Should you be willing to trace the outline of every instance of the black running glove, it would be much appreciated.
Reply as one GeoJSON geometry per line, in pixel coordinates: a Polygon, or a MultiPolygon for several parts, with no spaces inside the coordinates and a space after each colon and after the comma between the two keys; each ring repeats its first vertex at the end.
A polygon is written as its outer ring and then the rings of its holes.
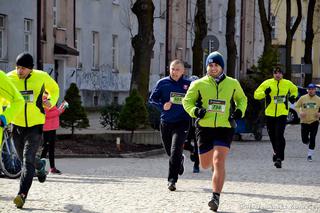
{"type": "Polygon", "coordinates": [[[201,119],[202,118],[204,117],[206,113],[206,109],[204,108],[197,108],[199,107],[196,108],[194,113],[196,117],[201,119]]]}
{"type": "Polygon", "coordinates": [[[233,120],[237,120],[241,118],[242,116],[242,111],[239,109],[237,109],[231,114],[230,119],[230,120],[235,119],[233,120]]]}
{"type": "Polygon", "coordinates": [[[296,100],[297,99],[293,96],[290,96],[288,100],[289,100],[291,104],[294,104],[296,100]]]}
{"type": "Polygon", "coordinates": [[[271,91],[271,88],[269,87],[264,91],[265,95],[269,95],[271,91]]]}

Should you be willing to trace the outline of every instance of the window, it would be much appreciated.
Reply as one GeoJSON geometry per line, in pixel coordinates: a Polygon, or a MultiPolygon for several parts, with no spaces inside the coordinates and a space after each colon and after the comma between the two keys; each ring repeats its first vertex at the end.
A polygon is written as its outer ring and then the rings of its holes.
{"type": "Polygon", "coordinates": [[[119,72],[118,71],[118,36],[116,35],[112,35],[112,67],[113,71],[119,72]]]}
{"type": "Polygon", "coordinates": [[[75,46],[76,49],[78,50],[79,54],[76,59],[77,59],[77,68],[81,69],[82,67],[81,52],[81,42],[80,37],[81,39],[80,35],[81,37],[81,31],[78,27],[76,30],[75,46]]]}
{"type": "Polygon", "coordinates": [[[93,98],[93,104],[94,106],[98,106],[98,101],[99,99],[97,95],[94,95],[93,98]]]}
{"type": "Polygon", "coordinates": [[[0,15],[0,59],[4,59],[6,54],[6,52],[7,46],[6,48],[7,43],[6,38],[6,17],[4,15],[0,15]]]}
{"type": "Polygon", "coordinates": [[[98,69],[99,67],[99,33],[97,32],[93,32],[92,35],[92,66],[94,69],[98,69]]]}
{"type": "Polygon", "coordinates": [[[276,16],[272,15],[271,14],[270,23],[272,29],[271,31],[271,35],[272,39],[276,39],[276,16]]]}
{"type": "Polygon", "coordinates": [[[58,14],[57,16],[57,11],[58,5],[57,7],[58,2],[57,1],[59,0],[53,0],[53,26],[56,27],[57,27],[57,20],[58,14]]]}
{"type": "Polygon", "coordinates": [[[219,21],[219,32],[222,32],[223,20],[223,15],[222,6],[223,5],[219,4],[219,17],[218,15],[219,21]]]}
{"type": "Polygon", "coordinates": [[[28,19],[24,19],[24,51],[32,53],[33,52],[32,47],[33,44],[32,39],[32,20],[28,19]]]}

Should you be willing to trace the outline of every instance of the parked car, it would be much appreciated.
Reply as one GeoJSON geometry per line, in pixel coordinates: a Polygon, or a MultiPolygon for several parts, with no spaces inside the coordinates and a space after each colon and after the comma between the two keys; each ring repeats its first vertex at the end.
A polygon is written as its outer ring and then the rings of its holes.
{"type": "MultiPolygon", "coordinates": [[[[287,118],[287,123],[294,124],[299,123],[300,121],[299,113],[296,111],[295,107],[295,103],[293,104],[290,103],[290,107],[289,112],[287,118]]],[[[302,87],[298,86],[298,95],[297,100],[302,96],[306,94],[307,94],[307,88],[302,87]]],[[[317,85],[316,92],[316,96],[317,94],[320,98],[320,85],[317,85]]]]}

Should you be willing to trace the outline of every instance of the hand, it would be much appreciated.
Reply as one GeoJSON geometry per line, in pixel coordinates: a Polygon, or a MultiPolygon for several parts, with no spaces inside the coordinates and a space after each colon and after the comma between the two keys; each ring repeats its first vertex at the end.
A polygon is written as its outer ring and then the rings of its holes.
{"type": "Polygon", "coordinates": [[[289,100],[291,104],[294,104],[296,100],[297,99],[293,96],[290,96],[288,100],[289,100]]]}
{"type": "Polygon", "coordinates": [[[302,118],[306,117],[306,112],[300,112],[300,117],[302,118]]]}
{"type": "Polygon", "coordinates": [[[164,110],[166,111],[170,109],[172,105],[172,103],[170,102],[166,102],[163,107],[164,110]]]}
{"type": "Polygon", "coordinates": [[[230,120],[235,119],[233,120],[237,120],[241,118],[242,116],[242,111],[239,109],[237,109],[231,114],[230,119],[230,120]]]}
{"type": "Polygon", "coordinates": [[[196,117],[201,119],[202,118],[204,117],[206,113],[206,109],[204,108],[197,108],[199,107],[196,108],[194,113],[196,117]]]}
{"type": "Polygon", "coordinates": [[[44,107],[48,109],[50,109],[52,106],[49,100],[48,99],[44,99],[43,102],[44,107]]]}
{"type": "Polygon", "coordinates": [[[269,87],[264,91],[265,95],[269,95],[271,91],[271,88],[269,87]]]}

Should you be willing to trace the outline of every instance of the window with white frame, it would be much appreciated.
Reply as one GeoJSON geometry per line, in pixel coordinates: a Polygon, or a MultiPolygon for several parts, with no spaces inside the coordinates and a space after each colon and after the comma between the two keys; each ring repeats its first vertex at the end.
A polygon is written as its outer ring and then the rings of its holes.
{"type": "Polygon", "coordinates": [[[97,32],[92,32],[92,66],[94,69],[98,69],[99,67],[99,33],[97,32]]]}
{"type": "Polygon", "coordinates": [[[0,59],[4,59],[6,56],[7,43],[6,38],[7,29],[6,28],[6,16],[4,15],[0,15],[0,59]]]}
{"type": "Polygon", "coordinates": [[[33,48],[31,47],[33,47],[32,36],[32,20],[28,19],[24,19],[24,51],[32,53],[33,52],[33,48]]]}
{"type": "Polygon", "coordinates": [[[219,16],[218,14],[219,22],[219,27],[218,28],[219,32],[222,32],[223,28],[223,17],[224,17],[222,9],[222,5],[220,3],[219,5],[219,16]]]}
{"type": "Polygon", "coordinates": [[[272,29],[271,31],[271,35],[272,39],[276,39],[276,16],[272,15],[271,14],[270,23],[272,29]]]}
{"type": "Polygon", "coordinates": [[[118,47],[118,35],[112,35],[112,67],[113,71],[118,71],[118,54],[119,56],[118,50],[119,52],[118,47]]]}
{"type": "Polygon", "coordinates": [[[77,62],[77,68],[81,69],[82,67],[81,52],[81,30],[82,29],[78,28],[76,30],[75,44],[75,48],[78,50],[79,54],[76,58],[77,62]]]}

